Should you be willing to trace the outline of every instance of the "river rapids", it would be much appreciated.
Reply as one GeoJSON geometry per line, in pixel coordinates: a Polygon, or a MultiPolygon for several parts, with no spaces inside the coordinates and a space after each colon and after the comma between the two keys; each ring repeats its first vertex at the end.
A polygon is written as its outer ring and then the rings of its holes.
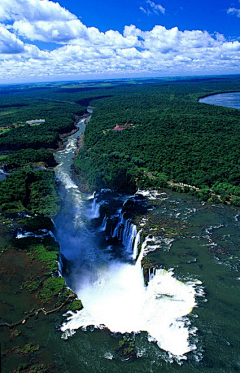
{"type": "MultiPolygon", "coordinates": [[[[179,281],[174,275],[174,271],[157,268],[149,275],[149,281],[145,285],[141,264],[141,260],[148,251],[148,237],[140,247],[140,233],[130,221],[125,220],[120,208],[115,213],[116,224],[111,234],[112,238],[119,238],[115,248],[113,244],[109,245],[109,234],[106,233],[107,217],[100,217],[100,205],[112,202],[96,199],[95,195],[91,196],[82,193],[72,178],[71,173],[72,158],[76,147],[76,136],[71,136],[68,140],[65,149],[57,153],[56,157],[59,164],[56,168],[56,177],[61,181],[64,198],[61,212],[55,221],[57,236],[61,249],[61,253],[67,263],[67,270],[64,274],[67,283],[77,294],[82,301],[84,308],[78,312],[69,312],[61,327],[62,337],[66,339],[81,327],[86,330],[90,326],[97,328],[106,328],[115,333],[134,333],[147,332],[149,341],[157,343],[159,347],[180,360],[186,358],[185,354],[192,350],[196,349],[196,329],[189,320],[188,315],[196,305],[196,287],[200,287],[200,281],[179,281]],[[136,247],[140,248],[137,255],[136,247]]],[[[119,201],[122,205],[129,196],[119,196],[119,201]]],[[[80,131],[84,131],[84,121],[80,121],[79,125],[80,131]]]]}

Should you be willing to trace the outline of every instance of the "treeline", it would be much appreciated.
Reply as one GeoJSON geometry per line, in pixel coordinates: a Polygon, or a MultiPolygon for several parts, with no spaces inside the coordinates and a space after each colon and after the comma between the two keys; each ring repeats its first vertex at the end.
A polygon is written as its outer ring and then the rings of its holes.
{"type": "Polygon", "coordinates": [[[32,100],[28,99],[29,105],[25,106],[16,107],[14,101],[18,100],[18,96],[11,99],[12,109],[8,108],[2,108],[0,111],[0,127],[9,126],[12,128],[0,135],[0,150],[11,150],[29,148],[39,149],[40,147],[49,148],[57,148],[60,140],[59,135],[71,131],[74,127],[75,117],[82,115],[86,109],[76,104],[70,105],[66,103],[56,103],[49,101],[32,100]],[[41,119],[45,119],[45,123],[41,123],[36,125],[25,124],[27,120],[41,119]]]}
{"type": "Polygon", "coordinates": [[[240,205],[240,192],[239,188],[240,174],[240,150],[239,146],[240,134],[240,112],[235,109],[225,108],[198,103],[199,98],[211,93],[234,91],[240,91],[240,80],[231,78],[219,79],[215,78],[201,81],[193,81],[164,82],[132,86],[127,88],[117,87],[110,91],[114,97],[96,101],[92,118],[85,132],[84,141],[84,147],[75,160],[75,168],[76,172],[87,179],[89,189],[94,189],[100,187],[111,187],[119,190],[126,191],[139,187],[156,187],[166,185],[171,180],[177,183],[182,183],[198,187],[200,192],[194,188],[189,190],[195,194],[199,194],[202,199],[227,202],[240,205]],[[115,124],[134,123],[134,126],[119,132],[113,132],[115,124]]]}
{"type": "Polygon", "coordinates": [[[0,157],[0,163],[1,161],[5,172],[9,171],[26,166],[33,167],[39,164],[43,166],[52,167],[56,165],[56,163],[54,159],[53,153],[43,148],[41,148],[37,150],[30,148],[22,150],[16,151],[12,153],[5,156],[0,157]]]}
{"type": "Polygon", "coordinates": [[[7,179],[0,183],[0,213],[5,214],[10,214],[27,210],[32,213],[43,214],[50,216],[55,215],[59,209],[56,191],[56,184],[53,171],[43,169],[57,165],[53,155],[54,149],[59,148],[61,134],[68,133],[75,128],[74,124],[79,117],[86,113],[86,107],[94,98],[99,99],[103,96],[109,96],[99,88],[94,89],[94,84],[90,90],[91,94],[89,98],[89,88],[84,86],[75,88],[68,84],[63,86],[59,83],[53,84],[4,86],[0,86],[0,125],[3,129],[0,133],[0,165],[4,171],[8,172],[7,179]],[[45,119],[45,123],[29,125],[26,120],[45,119]]]}
{"type": "Polygon", "coordinates": [[[27,170],[22,170],[12,173],[7,179],[0,182],[0,213],[14,213],[28,211],[34,214],[41,214],[54,217],[59,210],[59,200],[56,191],[56,182],[54,172],[49,170],[39,170],[35,171],[27,170]]]}
{"type": "Polygon", "coordinates": [[[44,149],[56,149],[59,144],[59,135],[73,129],[75,119],[86,111],[87,104],[95,107],[91,120],[85,131],[83,148],[75,160],[75,170],[85,182],[87,189],[107,187],[129,192],[141,188],[170,186],[170,180],[176,184],[172,188],[197,194],[203,199],[239,204],[240,155],[239,142],[240,111],[232,109],[197,103],[199,98],[214,93],[240,91],[240,77],[217,77],[197,79],[161,79],[137,80],[129,82],[116,81],[82,83],[56,83],[47,85],[0,87],[0,127],[8,126],[12,127],[0,135],[0,151],[11,151],[8,157],[4,156],[1,161],[8,164],[11,170],[21,167],[32,169],[37,162],[47,166],[54,165],[53,156],[44,149]],[[44,118],[46,122],[39,125],[27,125],[26,120],[44,118]],[[114,126],[127,123],[135,124],[119,132],[113,132],[114,126]],[[184,187],[180,183],[194,186],[200,189],[184,187]]]}
{"type": "Polygon", "coordinates": [[[9,127],[0,136],[0,164],[3,170],[10,173],[5,180],[0,183],[0,213],[5,214],[27,211],[32,213],[43,214],[49,216],[55,215],[59,209],[54,172],[49,170],[45,170],[46,167],[52,167],[56,165],[53,154],[53,151],[59,146],[60,140],[59,135],[69,132],[75,128],[74,124],[77,118],[86,112],[86,108],[78,104],[69,95],[69,102],[61,102],[54,97],[55,87],[35,87],[21,86],[11,87],[0,87],[0,127],[9,127]],[[33,120],[36,119],[45,119],[45,123],[34,125],[26,124],[26,120],[33,120]],[[44,96],[50,90],[52,94],[51,99],[44,96]]]}
{"type": "Polygon", "coordinates": [[[39,149],[40,147],[49,148],[57,148],[60,140],[59,134],[67,133],[74,129],[74,122],[76,118],[86,113],[86,107],[93,102],[102,98],[111,96],[109,88],[93,87],[89,88],[84,86],[77,88],[71,88],[71,85],[66,84],[63,89],[60,84],[54,84],[51,86],[24,86],[4,87],[0,88],[0,150],[14,150],[30,148],[39,149]],[[26,120],[45,119],[45,122],[38,125],[27,125],[26,120]],[[1,133],[1,127],[9,127],[8,130],[1,133]]]}

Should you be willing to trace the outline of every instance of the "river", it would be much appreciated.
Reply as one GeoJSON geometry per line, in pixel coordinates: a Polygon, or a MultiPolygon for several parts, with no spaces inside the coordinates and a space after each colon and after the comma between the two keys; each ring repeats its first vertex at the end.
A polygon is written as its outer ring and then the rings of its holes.
{"type": "Polygon", "coordinates": [[[233,92],[231,93],[223,93],[207,96],[205,97],[200,99],[199,102],[202,103],[220,106],[233,108],[240,109],[240,92],[233,92]]]}
{"type": "MultiPolygon", "coordinates": [[[[240,214],[238,210],[227,206],[206,204],[190,196],[164,190],[160,193],[139,193],[137,203],[145,205],[146,209],[142,211],[140,226],[144,228],[146,217],[158,224],[168,223],[169,229],[176,224],[184,225],[183,232],[168,239],[163,235],[154,235],[154,228],[142,245],[140,255],[136,255],[134,243],[138,238],[136,228],[130,221],[124,220],[121,211],[122,206],[131,196],[122,196],[106,190],[96,196],[81,193],[71,175],[71,166],[76,144],[76,138],[84,131],[85,125],[83,120],[79,124],[79,132],[69,137],[65,149],[55,154],[59,164],[56,168],[56,176],[61,181],[62,209],[55,222],[61,254],[67,259],[64,266],[64,276],[69,286],[76,292],[83,303],[84,309],[78,313],[65,315],[61,328],[61,337],[68,340],[55,351],[55,358],[62,367],[64,372],[178,372],[181,368],[186,372],[233,372],[240,369],[240,363],[238,353],[238,337],[240,329],[239,314],[239,253],[240,245],[239,236],[240,214]],[[141,258],[148,253],[149,259],[154,261],[156,270],[151,270],[147,287],[144,281],[141,266],[141,258]],[[129,338],[134,346],[134,358],[130,359],[120,347],[124,338],[129,338]],[[107,218],[115,224],[110,231],[107,227],[107,218]],[[100,209],[109,210],[109,215],[100,216],[100,209]]],[[[130,346],[126,341],[125,348],[130,346]]]]}

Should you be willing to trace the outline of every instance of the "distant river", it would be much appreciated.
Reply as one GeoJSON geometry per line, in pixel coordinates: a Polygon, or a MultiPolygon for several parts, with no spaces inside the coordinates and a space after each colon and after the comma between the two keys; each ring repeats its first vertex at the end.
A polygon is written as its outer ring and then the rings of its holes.
{"type": "Polygon", "coordinates": [[[203,98],[200,99],[199,102],[202,103],[220,106],[233,108],[240,109],[240,92],[233,92],[229,93],[224,93],[213,95],[207,96],[203,98]]]}

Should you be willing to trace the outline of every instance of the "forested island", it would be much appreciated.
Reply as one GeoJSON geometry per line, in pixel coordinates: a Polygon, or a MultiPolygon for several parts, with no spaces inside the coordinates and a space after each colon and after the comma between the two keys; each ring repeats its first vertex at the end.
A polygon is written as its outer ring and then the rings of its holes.
{"type": "MultiPolygon", "coordinates": [[[[58,190],[61,186],[55,175],[54,168],[57,164],[53,154],[63,148],[65,139],[77,130],[76,125],[81,117],[87,117],[87,109],[90,105],[93,112],[84,134],[78,143],[79,147],[72,170],[74,178],[83,192],[99,191],[103,188],[109,188],[123,194],[134,194],[138,189],[151,190],[161,190],[165,188],[198,197],[203,202],[240,206],[240,148],[240,110],[198,103],[200,98],[222,92],[240,92],[240,76],[219,77],[148,79],[33,84],[0,87],[0,166],[5,179],[0,182],[1,282],[0,333],[3,343],[2,354],[7,372],[50,372],[57,368],[50,353],[43,348],[47,343],[42,334],[40,338],[30,337],[31,331],[27,326],[31,322],[29,328],[46,328],[46,323],[60,324],[62,311],[82,309],[82,305],[58,273],[58,253],[59,247],[52,234],[54,227],[51,219],[57,216],[62,204],[58,190]],[[45,118],[40,123],[35,118],[45,118]]],[[[180,235],[183,228],[175,220],[170,234],[170,223],[162,222],[168,239],[174,231],[180,235]]],[[[153,265],[153,261],[145,259],[148,270],[153,265]]]]}

